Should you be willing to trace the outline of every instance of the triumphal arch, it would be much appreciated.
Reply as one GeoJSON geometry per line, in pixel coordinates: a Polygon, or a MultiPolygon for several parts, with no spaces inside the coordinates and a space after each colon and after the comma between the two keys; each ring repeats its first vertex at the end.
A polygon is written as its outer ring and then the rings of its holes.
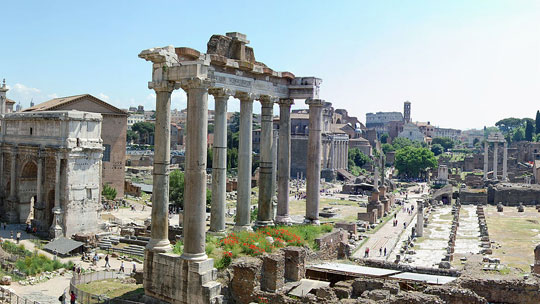
{"type": "Polygon", "coordinates": [[[0,215],[3,221],[11,223],[32,223],[40,233],[47,234],[52,238],[63,236],[69,237],[76,233],[96,232],[98,228],[98,211],[100,207],[100,173],[102,152],[101,127],[102,118],[100,114],[75,111],[51,111],[49,112],[20,112],[0,115],[1,130],[0,135],[0,215]]]}
{"type": "Polygon", "coordinates": [[[254,101],[261,102],[261,144],[258,209],[256,227],[289,222],[290,128],[290,109],[295,99],[303,99],[309,107],[309,125],[307,183],[307,202],[305,222],[318,224],[321,157],[321,124],[324,101],[319,99],[319,87],[322,79],[311,77],[297,77],[289,72],[278,72],[255,60],[254,52],[244,34],[234,32],[224,35],[213,35],[207,45],[207,53],[202,53],[192,48],[171,46],[144,50],[138,56],[153,63],[152,79],[147,86],[156,92],[156,114],[152,220],[151,237],[145,256],[144,285],[146,295],[171,303],[217,303],[221,301],[220,284],[215,281],[216,275],[212,260],[205,254],[206,221],[205,221],[208,94],[213,95],[215,100],[215,112],[211,217],[210,230],[217,233],[225,231],[226,141],[226,123],[227,101],[232,97],[240,100],[240,121],[237,210],[235,230],[251,230],[250,213],[252,146],[252,118],[254,101]],[[168,237],[168,210],[170,142],[170,103],[173,90],[182,88],[187,94],[187,129],[183,228],[184,238],[184,250],[181,256],[171,255],[168,237]],[[272,129],[273,107],[275,103],[279,104],[280,114],[278,145],[278,197],[277,218],[272,217],[272,129]]]}

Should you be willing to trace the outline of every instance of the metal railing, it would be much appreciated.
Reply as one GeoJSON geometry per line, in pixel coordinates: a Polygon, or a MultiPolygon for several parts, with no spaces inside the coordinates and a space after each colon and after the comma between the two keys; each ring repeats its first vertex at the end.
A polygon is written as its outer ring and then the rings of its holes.
{"type": "Polygon", "coordinates": [[[5,304],[40,304],[39,302],[27,299],[27,298],[20,296],[11,291],[8,290],[0,287],[0,303],[5,304]]]}
{"type": "MultiPolygon", "coordinates": [[[[137,304],[141,302],[136,302],[118,299],[111,299],[105,296],[92,294],[81,290],[76,286],[83,284],[89,283],[94,281],[98,281],[110,279],[114,279],[125,278],[129,276],[129,273],[124,273],[109,271],[100,271],[86,274],[74,275],[70,282],[70,291],[74,292],[77,298],[76,303],[83,304],[99,304],[103,303],[108,304],[116,303],[121,304],[137,304]]],[[[66,295],[66,303],[69,303],[70,296],[68,292],[66,295]]]]}

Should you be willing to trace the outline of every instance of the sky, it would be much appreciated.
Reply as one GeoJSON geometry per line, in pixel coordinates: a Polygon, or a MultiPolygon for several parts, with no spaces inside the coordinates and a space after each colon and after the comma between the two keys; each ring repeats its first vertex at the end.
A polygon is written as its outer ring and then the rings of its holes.
{"type": "MultiPolygon", "coordinates": [[[[99,1],[19,1],[1,0],[0,5],[0,78],[5,78],[10,90],[7,96],[25,107],[57,97],[89,93],[120,108],[142,105],[147,109],[155,108],[155,95],[146,86],[151,77],[151,64],[136,56],[144,49],[169,45],[190,47],[206,53],[206,45],[211,35],[237,31],[246,34],[257,60],[277,71],[289,71],[298,76],[315,76],[323,79],[320,97],[334,104],[334,108],[344,108],[365,123],[365,113],[381,111],[403,111],[403,101],[411,101],[412,121],[429,121],[435,126],[464,129],[495,125],[496,121],[506,117],[534,117],[540,106],[540,0],[450,0],[312,1],[99,1]]],[[[173,93],[172,108],[183,109],[187,103],[185,93],[180,90],[173,93]]],[[[229,99],[229,111],[239,111],[239,101],[229,99]]],[[[305,108],[304,100],[296,100],[295,108],[305,108]]],[[[255,112],[260,111],[260,104],[254,103],[255,112]]]]}

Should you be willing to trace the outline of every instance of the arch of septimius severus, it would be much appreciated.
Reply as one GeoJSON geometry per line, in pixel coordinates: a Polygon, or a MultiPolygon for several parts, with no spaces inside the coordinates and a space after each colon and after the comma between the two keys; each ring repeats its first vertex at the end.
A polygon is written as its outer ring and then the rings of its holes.
{"type": "Polygon", "coordinates": [[[278,103],[280,108],[278,163],[278,207],[276,222],[285,223],[290,221],[288,208],[290,164],[290,109],[295,99],[303,99],[309,107],[309,121],[306,222],[318,224],[321,160],[321,124],[324,101],[319,99],[319,87],[322,79],[311,77],[297,77],[289,72],[277,72],[257,61],[245,35],[238,33],[229,33],[225,35],[213,35],[208,42],[206,54],[190,48],[170,46],[145,50],[140,53],[139,57],[152,62],[152,79],[147,86],[156,92],[156,114],[152,220],[151,237],[146,253],[144,286],[146,295],[173,303],[219,303],[220,284],[215,282],[216,272],[213,268],[213,262],[205,253],[205,221],[208,93],[215,97],[215,133],[212,188],[213,192],[211,220],[211,230],[217,232],[225,231],[226,139],[226,112],[228,99],[232,97],[240,100],[240,125],[237,211],[235,230],[251,230],[250,213],[252,146],[252,125],[253,103],[259,101],[262,107],[258,218],[255,225],[264,226],[274,224],[271,204],[272,192],[272,120],[274,103],[278,103]],[[179,257],[171,254],[168,236],[168,209],[170,142],[170,107],[172,91],[182,88],[187,94],[187,128],[183,227],[184,239],[184,253],[179,257]]]}

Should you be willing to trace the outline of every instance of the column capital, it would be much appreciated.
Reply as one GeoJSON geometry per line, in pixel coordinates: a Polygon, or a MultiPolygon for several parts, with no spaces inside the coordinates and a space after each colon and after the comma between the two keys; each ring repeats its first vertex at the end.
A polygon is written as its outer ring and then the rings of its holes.
{"type": "Polygon", "coordinates": [[[279,99],[279,101],[277,103],[281,106],[279,107],[285,106],[289,106],[289,107],[294,104],[294,99],[279,99]]]}
{"type": "Polygon", "coordinates": [[[182,79],[179,84],[182,89],[187,92],[190,89],[204,89],[208,90],[209,89],[211,85],[211,81],[207,78],[202,78],[194,77],[192,78],[182,79]]]}
{"type": "Polygon", "coordinates": [[[148,83],[148,87],[149,89],[153,89],[156,93],[159,92],[167,92],[171,93],[175,88],[176,90],[175,83],[171,81],[154,81],[148,83]]]}
{"type": "Polygon", "coordinates": [[[315,107],[322,107],[324,105],[325,101],[321,99],[314,99],[310,98],[306,100],[305,103],[310,107],[314,106],[315,107]]]}
{"type": "Polygon", "coordinates": [[[222,88],[211,88],[209,89],[209,93],[211,96],[212,94],[215,99],[219,98],[223,98],[227,99],[231,96],[234,96],[235,94],[234,90],[222,88]]]}
{"type": "Polygon", "coordinates": [[[236,92],[235,97],[236,98],[243,102],[253,102],[254,100],[259,98],[258,94],[243,92],[236,92]]]}
{"type": "Polygon", "coordinates": [[[273,107],[273,104],[278,101],[278,98],[274,96],[265,95],[261,95],[259,98],[259,100],[262,106],[265,107],[273,107]]]}

